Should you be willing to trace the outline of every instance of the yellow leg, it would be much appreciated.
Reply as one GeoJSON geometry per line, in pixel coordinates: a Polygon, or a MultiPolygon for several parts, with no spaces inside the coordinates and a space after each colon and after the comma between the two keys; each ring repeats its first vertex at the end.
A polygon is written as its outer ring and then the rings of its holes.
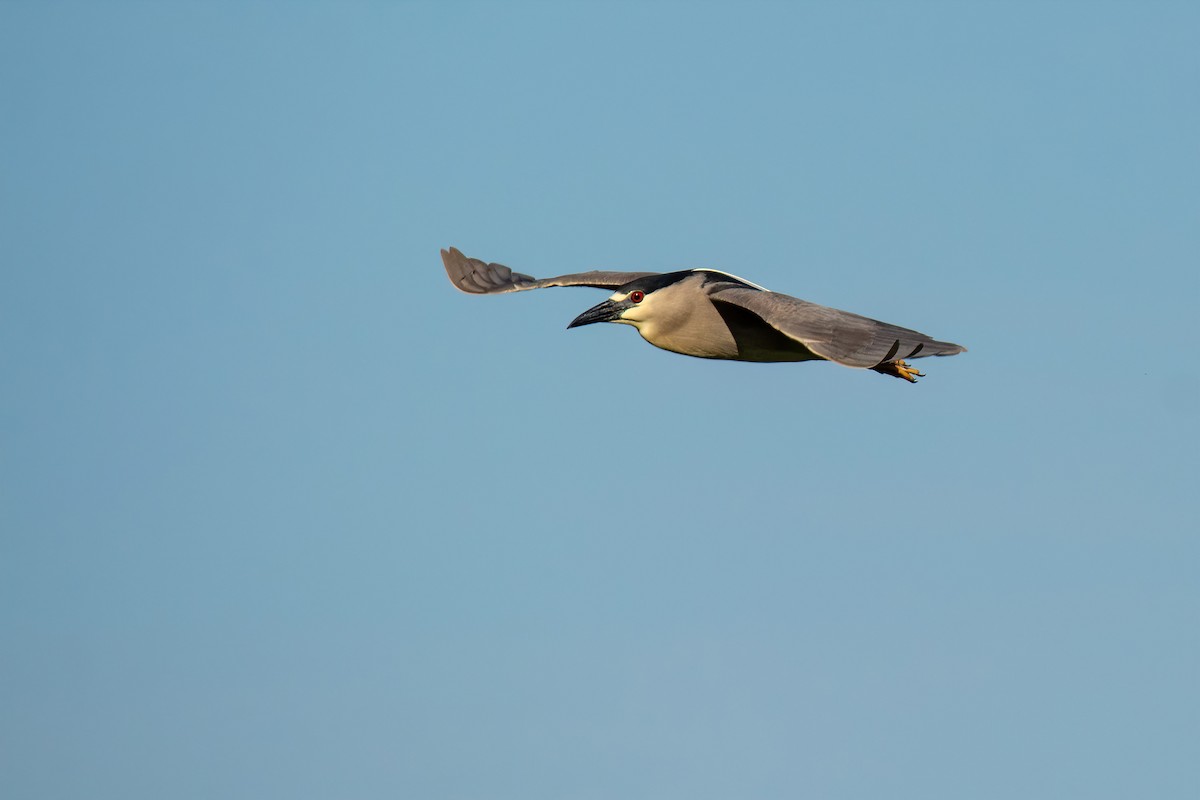
{"type": "Polygon", "coordinates": [[[916,377],[924,377],[924,374],[912,367],[902,360],[883,362],[871,369],[880,373],[898,377],[913,383],[917,382],[916,377]]]}
{"type": "Polygon", "coordinates": [[[894,365],[899,376],[910,382],[915,383],[917,377],[924,377],[924,374],[920,372],[903,361],[897,361],[894,365]]]}

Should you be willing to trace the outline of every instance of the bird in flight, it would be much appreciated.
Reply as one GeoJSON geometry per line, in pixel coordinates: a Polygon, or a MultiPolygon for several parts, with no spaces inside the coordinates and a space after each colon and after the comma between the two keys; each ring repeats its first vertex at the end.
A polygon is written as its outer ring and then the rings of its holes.
{"type": "Polygon", "coordinates": [[[440,251],[449,280],[461,291],[473,294],[496,294],[559,286],[583,286],[614,291],[609,298],[576,317],[567,328],[600,322],[632,324],[644,339],[658,348],[695,357],[760,362],[788,362],[827,360],[850,367],[867,369],[913,382],[925,375],[906,363],[906,359],[952,355],[966,351],[961,345],[935,340],[922,333],[770,291],[736,276],[710,269],[694,269],[666,273],[593,271],[537,280],[499,264],[468,257],[454,247],[440,251]]]}

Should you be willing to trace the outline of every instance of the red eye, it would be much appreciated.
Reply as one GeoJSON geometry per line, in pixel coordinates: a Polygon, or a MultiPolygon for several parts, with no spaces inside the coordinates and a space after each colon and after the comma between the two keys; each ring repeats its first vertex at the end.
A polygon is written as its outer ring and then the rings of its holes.
{"type": "Polygon", "coordinates": [[[644,294],[641,290],[636,290],[631,292],[628,297],[630,301],[636,304],[641,302],[644,298],[644,294]]]}

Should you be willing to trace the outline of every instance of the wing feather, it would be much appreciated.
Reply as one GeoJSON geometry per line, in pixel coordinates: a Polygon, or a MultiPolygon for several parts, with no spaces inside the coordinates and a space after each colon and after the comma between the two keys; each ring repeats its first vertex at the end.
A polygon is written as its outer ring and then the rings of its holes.
{"type": "Polygon", "coordinates": [[[659,273],[642,272],[595,271],[563,275],[545,279],[538,279],[516,272],[498,263],[488,263],[478,259],[467,257],[460,251],[453,247],[440,251],[448,277],[455,287],[465,292],[475,294],[495,294],[558,286],[582,286],[614,290],[634,280],[659,273]]]}
{"type": "Polygon", "coordinates": [[[755,314],[776,330],[803,344],[819,356],[851,367],[872,367],[887,361],[934,356],[953,355],[967,350],[960,345],[939,341],[916,331],[774,292],[759,290],[735,284],[713,286],[709,293],[712,299],[737,305],[755,314]]]}

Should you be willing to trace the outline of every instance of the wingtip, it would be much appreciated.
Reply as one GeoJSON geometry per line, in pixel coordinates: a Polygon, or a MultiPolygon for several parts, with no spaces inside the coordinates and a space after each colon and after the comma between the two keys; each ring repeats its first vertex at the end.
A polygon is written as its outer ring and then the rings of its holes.
{"type": "Polygon", "coordinates": [[[452,247],[440,249],[440,253],[447,276],[454,287],[460,291],[467,293],[473,293],[462,283],[469,273],[465,257],[456,248],[452,247]]]}
{"type": "Polygon", "coordinates": [[[935,343],[935,346],[941,345],[937,352],[927,353],[927,355],[944,356],[951,356],[967,352],[967,348],[961,345],[945,342],[943,343],[935,343]]]}
{"type": "Polygon", "coordinates": [[[441,249],[440,253],[444,264],[448,270],[455,268],[463,271],[468,265],[469,259],[457,248],[450,246],[451,247],[441,249]]]}

